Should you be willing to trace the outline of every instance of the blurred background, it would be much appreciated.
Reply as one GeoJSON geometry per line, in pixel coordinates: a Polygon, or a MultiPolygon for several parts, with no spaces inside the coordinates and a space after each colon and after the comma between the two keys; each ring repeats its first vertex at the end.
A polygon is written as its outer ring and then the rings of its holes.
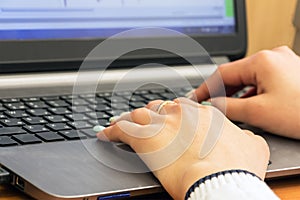
{"type": "Polygon", "coordinates": [[[295,35],[296,30],[293,24],[294,16],[297,3],[297,0],[246,0],[247,9],[248,31],[248,56],[260,50],[265,49],[271,49],[278,46],[286,45],[292,48],[293,46],[295,35]]]}

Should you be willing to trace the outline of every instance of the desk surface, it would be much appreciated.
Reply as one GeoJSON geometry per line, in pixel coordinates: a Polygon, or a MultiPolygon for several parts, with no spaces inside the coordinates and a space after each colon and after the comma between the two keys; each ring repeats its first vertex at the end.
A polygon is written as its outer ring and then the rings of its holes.
{"type": "MultiPolygon", "coordinates": [[[[300,199],[300,181],[299,177],[295,178],[290,178],[282,180],[277,180],[269,181],[268,184],[277,195],[283,200],[291,200],[300,199]]],[[[0,200],[18,200],[31,199],[27,196],[26,196],[9,186],[0,186],[0,200]]]]}

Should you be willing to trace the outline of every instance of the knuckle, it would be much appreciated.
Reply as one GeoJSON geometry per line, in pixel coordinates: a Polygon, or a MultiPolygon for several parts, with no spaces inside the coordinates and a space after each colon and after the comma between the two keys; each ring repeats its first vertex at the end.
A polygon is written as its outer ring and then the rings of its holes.
{"type": "Polygon", "coordinates": [[[148,113],[148,109],[146,108],[139,108],[137,109],[136,109],[131,112],[131,116],[134,117],[138,117],[142,116],[147,113],[148,113]]]}
{"type": "Polygon", "coordinates": [[[158,105],[162,102],[164,101],[161,100],[153,100],[155,101],[150,101],[146,106],[146,108],[151,109],[155,107],[157,107],[157,105],[158,105]]]}
{"type": "Polygon", "coordinates": [[[281,46],[280,46],[276,48],[272,49],[274,50],[285,51],[290,51],[291,50],[287,45],[283,45],[281,46]]]}
{"type": "Polygon", "coordinates": [[[256,59],[256,60],[264,62],[269,63],[273,61],[274,53],[273,51],[267,50],[263,50],[259,52],[254,56],[256,59]]]}
{"type": "Polygon", "coordinates": [[[181,107],[181,105],[176,103],[177,104],[173,104],[172,103],[171,108],[173,112],[178,112],[178,114],[181,110],[182,105],[181,107]]]}
{"type": "Polygon", "coordinates": [[[173,101],[179,104],[182,102],[183,102],[188,98],[184,97],[178,97],[173,100],[173,101]]]}
{"type": "Polygon", "coordinates": [[[223,72],[226,68],[227,65],[226,64],[222,64],[218,66],[218,71],[223,72]]]}

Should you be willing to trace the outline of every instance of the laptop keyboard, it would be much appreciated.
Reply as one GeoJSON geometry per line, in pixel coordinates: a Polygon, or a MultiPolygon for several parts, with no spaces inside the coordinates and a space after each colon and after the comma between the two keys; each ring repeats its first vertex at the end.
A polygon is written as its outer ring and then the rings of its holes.
{"type": "Polygon", "coordinates": [[[0,147],[16,146],[23,145],[72,140],[95,138],[97,134],[92,130],[95,125],[109,126],[109,117],[121,114],[123,112],[144,106],[150,101],[157,99],[167,100],[182,96],[192,88],[171,89],[172,91],[162,88],[159,89],[143,90],[138,90],[132,94],[126,91],[122,92],[117,92],[113,94],[106,92],[95,94],[72,95],[50,96],[44,97],[10,98],[0,100],[0,147]]]}

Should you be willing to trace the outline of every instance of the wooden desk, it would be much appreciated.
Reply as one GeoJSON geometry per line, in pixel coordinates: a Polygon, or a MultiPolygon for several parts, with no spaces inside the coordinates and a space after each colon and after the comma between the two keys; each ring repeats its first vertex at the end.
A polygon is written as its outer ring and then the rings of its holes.
{"type": "MultiPolygon", "coordinates": [[[[300,199],[300,179],[299,177],[297,178],[290,178],[282,180],[275,180],[268,182],[268,184],[277,195],[283,200],[293,200],[300,199]]],[[[0,186],[0,200],[18,200],[31,199],[31,198],[14,189],[10,186],[0,186]]]]}
{"type": "Polygon", "coordinates": [[[293,25],[293,21],[297,0],[290,0],[286,1],[278,0],[246,0],[247,6],[247,13],[248,35],[248,56],[260,50],[265,49],[271,49],[278,46],[284,45],[293,46],[294,37],[295,33],[295,29],[293,25]]]}

